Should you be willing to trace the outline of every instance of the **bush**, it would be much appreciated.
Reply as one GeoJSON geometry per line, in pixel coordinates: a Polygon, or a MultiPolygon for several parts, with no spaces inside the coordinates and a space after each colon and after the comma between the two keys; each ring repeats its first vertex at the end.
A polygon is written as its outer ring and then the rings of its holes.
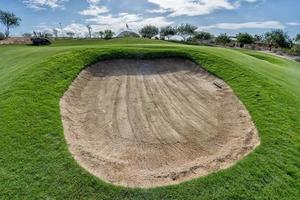
{"type": "Polygon", "coordinates": [[[210,34],[211,33],[200,31],[202,32],[196,32],[192,38],[192,41],[198,41],[202,42],[212,40],[214,37],[214,35],[210,34]]]}
{"type": "Polygon", "coordinates": [[[5,35],[4,34],[0,32],[0,40],[4,40],[5,39],[5,35]]]}
{"type": "Polygon", "coordinates": [[[104,33],[104,39],[107,40],[112,39],[112,38],[115,34],[113,31],[108,29],[109,30],[105,30],[104,33]]]}
{"type": "Polygon", "coordinates": [[[141,29],[139,31],[140,35],[144,38],[148,38],[151,39],[151,38],[159,33],[159,29],[155,26],[151,25],[147,25],[145,26],[141,29]]]}
{"type": "Polygon", "coordinates": [[[211,43],[214,38],[214,35],[211,34],[207,32],[201,31],[200,32],[196,32],[192,38],[190,38],[190,41],[194,42],[198,42],[207,44],[211,43]]]}
{"type": "Polygon", "coordinates": [[[292,47],[291,52],[293,55],[300,56],[300,45],[296,45],[292,47]]]}
{"type": "Polygon", "coordinates": [[[226,34],[220,34],[216,39],[216,43],[219,44],[224,45],[225,46],[231,42],[231,40],[229,36],[225,33],[226,34]]]}
{"type": "Polygon", "coordinates": [[[31,38],[31,41],[34,43],[32,44],[38,46],[41,45],[50,45],[51,43],[51,41],[49,39],[41,37],[34,37],[36,38],[31,38]]]}
{"type": "Polygon", "coordinates": [[[270,32],[265,33],[265,39],[269,44],[274,45],[278,47],[286,48],[290,48],[292,45],[291,41],[287,33],[282,30],[278,29],[279,30],[274,30],[270,32]]]}
{"type": "Polygon", "coordinates": [[[237,41],[240,43],[240,47],[244,47],[245,44],[250,44],[254,43],[254,40],[253,36],[247,33],[240,33],[235,37],[237,37],[237,41]]]}

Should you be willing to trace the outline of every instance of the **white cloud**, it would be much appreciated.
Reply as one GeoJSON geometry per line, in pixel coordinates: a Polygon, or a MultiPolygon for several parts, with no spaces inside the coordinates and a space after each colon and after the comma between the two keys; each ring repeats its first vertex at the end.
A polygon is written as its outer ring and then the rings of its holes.
{"type": "Polygon", "coordinates": [[[169,16],[173,17],[185,15],[188,16],[193,16],[204,15],[209,14],[217,10],[231,10],[239,8],[242,2],[255,3],[263,0],[207,0],[148,0],[148,2],[155,4],[159,6],[159,9],[148,10],[148,12],[153,13],[164,13],[168,12],[172,13],[169,16]]]}
{"type": "Polygon", "coordinates": [[[161,9],[155,9],[149,10],[151,9],[145,10],[149,13],[153,13],[158,14],[163,13],[170,12],[172,11],[168,9],[164,9],[160,8],[161,9]]]}
{"type": "Polygon", "coordinates": [[[102,0],[87,0],[87,1],[89,5],[90,6],[86,9],[79,12],[80,15],[87,16],[97,16],[101,14],[108,13],[110,11],[107,7],[98,5],[101,1],[102,0]]]}
{"type": "Polygon", "coordinates": [[[244,3],[250,3],[255,4],[253,3],[257,4],[254,6],[257,7],[263,3],[267,2],[265,1],[267,0],[238,0],[234,3],[237,8],[238,8],[244,3]]]}
{"type": "Polygon", "coordinates": [[[88,31],[86,25],[75,23],[73,23],[69,25],[64,28],[63,29],[64,34],[68,32],[72,32],[76,34],[76,36],[81,37],[85,37],[88,33],[88,31]]]}
{"type": "Polygon", "coordinates": [[[259,1],[258,0],[242,0],[250,3],[254,3],[259,1]]]}
{"type": "MultiPolygon", "coordinates": [[[[183,15],[192,16],[202,15],[209,14],[216,10],[222,9],[231,10],[236,8],[234,4],[235,3],[231,3],[227,0],[148,0],[148,2],[155,4],[159,6],[159,11],[169,11],[171,12],[170,16],[174,17],[183,15]]],[[[157,10],[152,10],[153,13],[157,10]]]]}
{"type": "Polygon", "coordinates": [[[86,1],[90,4],[97,4],[102,0],[88,0],[86,1]]]}
{"type": "Polygon", "coordinates": [[[42,9],[48,8],[55,9],[62,9],[64,8],[63,3],[67,2],[69,0],[23,0],[24,3],[27,7],[39,10],[42,9]]]}
{"type": "Polygon", "coordinates": [[[202,26],[198,28],[198,30],[202,30],[217,29],[235,30],[242,29],[277,29],[275,28],[282,29],[286,27],[280,22],[278,21],[263,21],[261,22],[254,22],[236,23],[220,23],[207,26],[202,26]]]}
{"type": "Polygon", "coordinates": [[[90,5],[87,9],[80,11],[79,14],[86,16],[98,16],[99,14],[103,14],[109,12],[109,9],[106,7],[102,6],[90,5]]]}
{"type": "Polygon", "coordinates": [[[300,23],[298,22],[288,22],[287,25],[290,26],[300,26],[300,23]]]}

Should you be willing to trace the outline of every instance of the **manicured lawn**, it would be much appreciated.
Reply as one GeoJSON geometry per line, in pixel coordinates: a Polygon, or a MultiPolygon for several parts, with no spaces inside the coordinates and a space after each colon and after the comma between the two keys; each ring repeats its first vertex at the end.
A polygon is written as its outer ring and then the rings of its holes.
{"type": "Polygon", "coordinates": [[[295,62],[252,51],[239,51],[228,49],[209,47],[189,46],[153,40],[131,39],[107,41],[60,41],[49,47],[15,46],[0,46],[0,199],[182,199],[186,200],[195,199],[226,199],[230,200],[239,199],[300,199],[300,64],[295,62]],[[89,64],[104,59],[123,57],[130,58],[152,58],[182,56],[190,58],[218,76],[223,78],[234,90],[249,110],[258,129],[261,139],[261,145],[250,155],[230,169],[178,185],[147,190],[122,188],[107,184],[92,176],[81,168],[74,160],[69,153],[65,142],[59,110],[59,100],[70,83],[83,68],[89,64]]]}

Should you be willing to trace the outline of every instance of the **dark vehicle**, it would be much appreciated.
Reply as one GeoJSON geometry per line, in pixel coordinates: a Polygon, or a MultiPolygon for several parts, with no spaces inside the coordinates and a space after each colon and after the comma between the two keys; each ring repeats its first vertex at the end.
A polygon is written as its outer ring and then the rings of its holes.
{"type": "Polygon", "coordinates": [[[51,41],[49,39],[41,37],[34,37],[36,38],[31,38],[31,40],[34,46],[35,45],[37,46],[42,45],[50,45],[51,43],[51,41]]]}

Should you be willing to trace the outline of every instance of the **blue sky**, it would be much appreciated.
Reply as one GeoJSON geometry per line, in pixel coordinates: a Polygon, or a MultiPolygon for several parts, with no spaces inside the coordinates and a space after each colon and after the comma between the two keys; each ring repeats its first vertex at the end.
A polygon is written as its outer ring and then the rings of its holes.
{"type": "MultiPolygon", "coordinates": [[[[79,35],[83,35],[87,33],[86,25],[91,24],[94,31],[108,29],[112,29],[117,33],[124,29],[126,22],[132,30],[137,30],[144,25],[149,24],[158,26],[175,25],[183,23],[191,23],[197,26],[201,30],[208,31],[217,34],[226,32],[231,35],[241,32],[249,32],[255,34],[278,28],[284,29],[292,36],[300,32],[300,0],[0,0],[0,10],[10,11],[22,18],[21,26],[12,31],[14,35],[19,35],[26,32],[39,31],[50,31],[54,28],[60,29],[59,23],[61,23],[64,31],[72,31],[79,35]]],[[[4,27],[0,25],[0,31],[4,31],[4,27]]]]}

